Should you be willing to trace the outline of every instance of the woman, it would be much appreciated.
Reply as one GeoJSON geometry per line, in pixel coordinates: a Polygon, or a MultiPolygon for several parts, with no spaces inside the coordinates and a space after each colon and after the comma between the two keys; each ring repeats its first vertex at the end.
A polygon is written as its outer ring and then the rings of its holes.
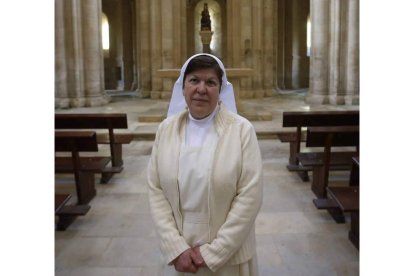
{"type": "Polygon", "coordinates": [[[262,202],[262,166],[259,146],[253,126],[244,118],[236,114],[236,109],[232,85],[227,80],[224,67],[220,60],[212,55],[201,54],[190,57],[184,64],[179,78],[175,84],[167,118],[160,125],[157,132],[148,169],[149,200],[152,216],[160,239],[161,249],[169,265],[166,270],[166,275],[184,275],[189,272],[199,275],[257,275],[254,223],[262,202]]]}

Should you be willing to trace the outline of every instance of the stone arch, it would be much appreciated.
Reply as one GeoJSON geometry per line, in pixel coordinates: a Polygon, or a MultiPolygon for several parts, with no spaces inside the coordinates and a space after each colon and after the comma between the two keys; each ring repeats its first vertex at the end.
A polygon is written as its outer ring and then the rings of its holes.
{"type": "Polygon", "coordinates": [[[102,0],[102,12],[107,16],[109,24],[109,40],[110,47],[107,53],[104,52],[104,65],[105,87],[106,90],[133,90],[136,85],[136,77],[134,73],[136,70],[136,64],[134,64],[135,47],[134,43],[135,29],[134,21],[135,11],[134,9],[135,1],[123,0],[111,1],[113,0],[102,0]]]}
{"type": "Polygon", "coordinates": [[[221,44],[222,36],[222,22],[220,5],[214,0],[206,0],[204,1],[199,1],[196,5],[194,9],[194,18],[195,30],[194,34],[195,50],[196,53],[202,52],[202,45],[200,37],[198,32],[200,29],[200,15],[203,8],[204,3],[207,3],[209,9],[211,21],[211,27],[213,32],[212,40],[210,44],[211,50],[213,54],[220,57],[222,52],[221,44]]]}
{"type": "Polygon", "coordinates": [[[226,40],[227,31],[226,8],[226,0],[189,0],[187,7],[187,46],[189,55],[202,52],[202,46],[199,35],[200,25],[200,16],[204,3],[208,3],[211,19],[212,17],[212,28],[215,33],[213,36],[211,46],[213,54],[223,59],[225,59],[227,45],[226,40]]]}

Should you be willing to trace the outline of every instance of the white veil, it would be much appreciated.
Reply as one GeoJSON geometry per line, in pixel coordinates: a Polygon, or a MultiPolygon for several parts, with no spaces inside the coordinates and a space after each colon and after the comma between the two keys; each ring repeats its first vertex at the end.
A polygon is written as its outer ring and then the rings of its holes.
{"type": "Polygon", "coordinates": [[[185,99],[183,95],[183,83],[184,73],[190,60],[197,56],[204,55],[210,56],[215,59],[218,63],[223,72],[222,80],[222,84],[219,97],[219,100],[223,102],[228,110],[237,113],[233,87],[231,83],[227,81],[226,72],[223,63],[215,56],[210,54],[202,53],[191,56],[184,64],[181,69],[179,77],[175,83],[173,89],[171,99],[168,110],[167,117],[171,116],[180,112],[185,109],[186,105],[185,99]]]}

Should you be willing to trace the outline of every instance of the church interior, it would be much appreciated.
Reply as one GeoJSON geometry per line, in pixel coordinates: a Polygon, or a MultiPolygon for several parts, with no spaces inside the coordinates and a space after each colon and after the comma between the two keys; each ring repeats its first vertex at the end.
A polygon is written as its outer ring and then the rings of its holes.
{"type": "MultiPolygon", "coordinates": [[[[20,0],[2,3],[1,30],[12,30],[9,39],[0,44],[4,80],[2,117],[5,128],[2,136],[4,175],[3,211],[2,250],[7,257],[0,270],[2,274],[77,275],[164,275],[165,264],[150,213],[146,171],[157,128],[166,115],[173,86],[183,63],[191,55],[204,52],[213,54],[223,61],[229,81],[233,84],[238,113],[252,123],[257,134],[263,165],[263,202],[255,223],[257,256],[259,275],[411,275],[414,271],[409,250],[413,247],[414,227],[409,219],[412,202],[409,146],[400,134],[408,127],[412,104],[408,97],[413,64],[412,43],[409,39],[412,7],[381,1],[335,0],[78,0],[31,1],[20,0]],[[360,155],[362,160],[360,205],[361,209],[361,238],[359,247],[359,209],[356,221],[355,210],[342,213],[344,221],[336,222],[331,211],[345,208],[330,193],[324,202],[313,188],[316,171],[314,167],[304,175],[288,168],[296,161],[293,144],[286,133],[295,134],[295,127],[284,127],[284,118],[287,113],[360,113],[361,115],[360,155]],[[114,150],[107,129],[80,130],[102,142],[93,144],[97,151],[81,153],[82,157],[104,156],[108,160],[121,153],[121,159],[109,161],[108,165],[121,161],[121,168],[106,175],[93,172],[93,177],[80,179],[74,172],[57,172],[56,158],[71,158],[71,152],[58,152],[56,118],[82,114],[110,115],[115,113],[125,115],[124,127],[114,132],[121,145],[114,150]],[[93,194],[83,202],[77,186],[78,180],[89,184],[93,194]],[[66,196],[58,207],[56,194],[66,196]],[[202,18],[207,5],[209,21],[202,18]],[[358,228],[358,244],[353,235],[358,228]],[[327,204],[318,209],[315,202],[327,204]]],[[[349,188],[355,174],[349,168],[345,170],[330,170],[325,180],[331,192],[336,188],[349,188]]],[[[304,155],[325,149],[308,147],[304,138],[299,145],[304,155]]],[[[310,133],[311,127],[303,127],[303,133],[310,133]]]]}
{"type": "MultiPolygon", "coordinates": [[[[282,141],[281,133],[294,130],[283,126],[284,112],[348,112],[359,111],[359,0],[339,1],[313,0],[99,0],[55,0],[55,38],[55,114],[106,113],[126,113],[128,128],[115,131],[119,134],[131,135],[131,141],[122,145],[123,170],[115,174],[104,184],[95,173],[94,184],[96,195],[85,203],[90,209],[85,213],[76,217],[65,229],[55,229],[55,275],[164,275],[164,265],[150,213],[147,193],[146,170],[158,124],[165,118],[173,85],[185,60],[195,53],[210,53],[223,60],[228,78],[234,88],[238,113],[252,122],[258,137],[263,163],[264,187],[263,203],[255,224],[259,275],[359,275],[360,268],[359,247],[348,238],[353,218],[350,213],[344,213],[344,221],[338,224],[326,210],[317,209],[313,202],[316,197],[311,188],[313,172],[309,171],[310,181],[304,181],[296,172],[287,170],[291,145],[282,141]],[[209,22],[203,21],[203,12],[207,8],[209,22]]],[[[79,205],[74,175],[58,171],[55,175],[55,194],[71,194],[65,205],[79,205]]],[[[329,186],[336,187],[350,186],[350,169],[343,171],[329,171],[329,186]]],[[[112,149],[106,144],[98,144],[99,155],[112,155],[112,149]]],[[[304,152],[313,151],[302,143],[304,152]]],[[[106,132],[102,130],[96,130],[97,136],[106,132]]],[[[69,156],[58,152],[56,156],[69,156]]]]}

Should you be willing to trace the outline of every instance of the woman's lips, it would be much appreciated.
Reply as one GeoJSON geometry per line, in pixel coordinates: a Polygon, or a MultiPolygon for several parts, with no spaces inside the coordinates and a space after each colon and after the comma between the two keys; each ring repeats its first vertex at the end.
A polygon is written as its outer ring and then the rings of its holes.
{"type": "Polygon", "coordinates": [[[206,99],[191,99],[194,101],[204,102],[208,102],[208,100],[206,99]]]}

